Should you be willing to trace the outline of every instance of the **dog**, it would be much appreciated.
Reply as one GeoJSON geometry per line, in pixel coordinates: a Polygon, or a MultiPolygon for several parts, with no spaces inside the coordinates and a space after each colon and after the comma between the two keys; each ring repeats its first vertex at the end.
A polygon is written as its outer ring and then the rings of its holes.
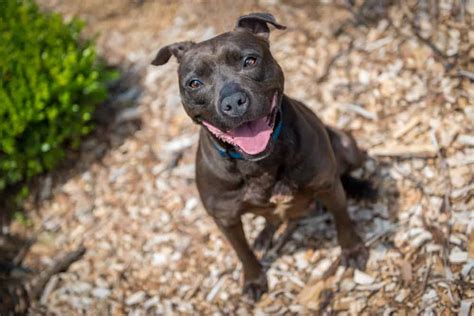
{"type": "Polygon", "coordinates": [[[334,216],[338,240],[342,250],[342,263],[362,270],[367,262],[368,252],[361,238],[356,232],[347,210],[346,193],[362,196],[373,196],[374,192],[369,182],[351,177],[348,173],[360,167],[366,158],[365,152],[359,148],[350,134],[326,125],[304,104],[284,95],[284,72],[271,54],[269,41],[270,25],[281,30],[287,28],[275,20],[274,16],[268,13],[252,13],[238,18],[235,29],[199,43],[189,41],[176,43],[161,48],[152,62],[156,66],[166,64],[172,55],[177,59],[180,95],[185,111],[194,122],[201,125],[196,160],[196,182],[201,200],[205,208],[234,249],[243,266],[244,283],[243,292],[256,302],[268,288],[266,274],[261,264],[252,250],[245,236],[241,220],[242,214],[250,212],[266,218],[266,225],[257,239],[257,246],[264,244],[284,221],[298,219],[308,214],[311,205],[316,200],[322,203],[334,216]]]}

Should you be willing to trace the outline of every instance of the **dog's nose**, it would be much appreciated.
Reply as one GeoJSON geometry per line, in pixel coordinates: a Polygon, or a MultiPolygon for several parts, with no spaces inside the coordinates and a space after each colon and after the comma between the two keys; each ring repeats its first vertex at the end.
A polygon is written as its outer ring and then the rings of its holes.
{"type": "Polygon", "coordinates": [[[221,104],[221,111],[225,114],[232,117],[238,117],[242,115],[246,112],[248,104],[248,100],[246,94],[243,92],[236,92],[222,99],[221,104]]]}

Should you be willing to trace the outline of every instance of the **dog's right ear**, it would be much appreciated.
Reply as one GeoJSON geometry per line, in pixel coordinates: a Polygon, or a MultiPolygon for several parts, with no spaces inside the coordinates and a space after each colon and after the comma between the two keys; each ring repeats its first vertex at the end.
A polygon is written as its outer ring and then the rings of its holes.
{"type": "Polygon", "coordinates": [[[163,65],[169,61],[171,55],[175,56],[179,63],[183,56],[189,49],[195,45],[195,43],[190,41],[186,41],[184,42],[180,42],[168,45],[160,49],[151,64],[157,66],[163,65]]]}

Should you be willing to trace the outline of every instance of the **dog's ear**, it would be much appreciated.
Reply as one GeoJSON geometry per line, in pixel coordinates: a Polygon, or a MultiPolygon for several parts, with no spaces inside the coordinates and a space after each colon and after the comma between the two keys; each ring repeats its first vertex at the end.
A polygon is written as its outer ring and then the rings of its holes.
{"type": "Polygon", "coordinates": [[[268,13],[250,13],[250,14],[242,16],[237,20],[236,29],[245,29],[250,31],[253,33],[266,39],[268,39],[270,31],[268,24],[272,25],[278,29],[286,29],[286,26],[282,25],[277,22],[272,14],[268,13]]]}
{"type": "Polygon", "coordinates": [[[168,45],[160,49],[151,64],[157,66],[163,65],[169,61],[171,55],[175,56],[179,62],[184,54],[192,47],[196,44],[190,41],[186,41],[184,42],[180,42],[168,45]]]}

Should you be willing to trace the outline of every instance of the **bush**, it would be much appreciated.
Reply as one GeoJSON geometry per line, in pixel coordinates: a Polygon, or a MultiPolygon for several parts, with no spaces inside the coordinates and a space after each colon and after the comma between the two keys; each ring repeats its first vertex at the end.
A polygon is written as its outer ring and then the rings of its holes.
{"type": "Polygon", "coordinates": [[[91,116],[95,106],[104,101],[107,95],[106,82],[116,74],[105,70],[103,65],[97,63],[95,50],[92,41],[81,41],[80,34],[83,24],[77,20],[65,23],[58,14],[50,14],[39,11],[37,5],[30,0],[4,0],[0,10],[0,192],[10,185],[21,183],[40,173],[52,169],[64,155],[67,147],[77,147],[81,136],[91,131],[91,116]]]}

